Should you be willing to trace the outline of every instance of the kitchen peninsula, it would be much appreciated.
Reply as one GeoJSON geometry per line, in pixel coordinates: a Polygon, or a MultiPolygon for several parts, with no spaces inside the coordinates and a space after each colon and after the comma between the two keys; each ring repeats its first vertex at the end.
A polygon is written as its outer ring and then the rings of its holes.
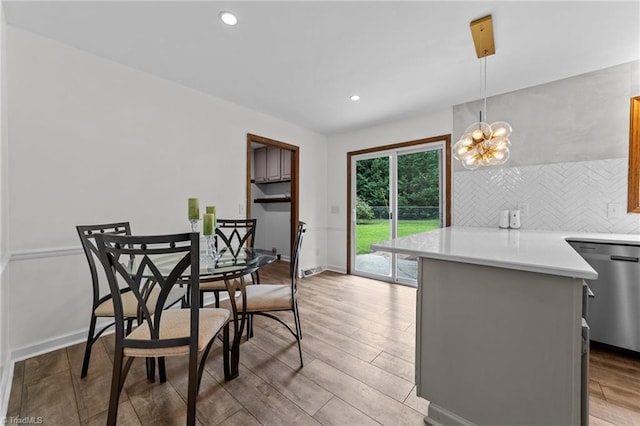
{"type": "Polygon", "coordinates": [[[577,254],[565,240],[569,233],[462,227],[450,227],[372,245],[375,250],[418,256],[418,277],[416,335],[416,382],[418,395],[431,402],[425,423],[433,425],[517,424],[578,425],[586,421],[588,376],[586,368],[588,356],[583,357],[583,279],[595,279],[598,275],[581,256],[577,254]]]}

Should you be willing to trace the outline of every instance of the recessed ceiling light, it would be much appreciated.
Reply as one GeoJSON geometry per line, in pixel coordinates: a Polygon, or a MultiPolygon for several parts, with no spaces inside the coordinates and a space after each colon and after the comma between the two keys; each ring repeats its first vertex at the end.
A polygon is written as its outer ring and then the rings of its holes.
{"type": "Polygon", "coordinates": [[[352,101],[356,101],[360,100],[360,96],[356,94],[352,95],[350,97],[351,102],[352,101]]]}
{"type": "Polygon", "coordinates": [[[220,12],[219,16],[223,23],[227,25],[232,26],[236,25],[238,21],[237,17],[232,13],[227,11],[222,11],[224,12],[220,12]]]}

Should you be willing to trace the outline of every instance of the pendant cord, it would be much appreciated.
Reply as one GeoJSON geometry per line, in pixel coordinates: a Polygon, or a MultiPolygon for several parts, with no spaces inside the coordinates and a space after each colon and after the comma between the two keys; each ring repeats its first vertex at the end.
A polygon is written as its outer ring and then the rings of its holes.
{"type": "MultiPolygon", "coordinates": [[[[485,119],[486,121],[487,115],[487,97],[486,93],[487,69],[487,60],[485,55],[484,58],[484,81],[483,88],[484,88],[483,92],[484,104],[483,108],[485,119]]],[[[486,51],[485,54],[486,56],[486,51]]]]}

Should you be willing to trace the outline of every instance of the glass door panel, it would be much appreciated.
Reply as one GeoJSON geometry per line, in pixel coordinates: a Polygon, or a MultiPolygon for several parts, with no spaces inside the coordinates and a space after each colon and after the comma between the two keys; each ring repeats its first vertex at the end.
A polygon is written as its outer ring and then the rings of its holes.
{"type": "MultiPolygon", "coordinates": [[[[441,195],[442,188],[441,179],[441,149],[403,154],[399,153],[397,157],[397,236],[402,237],[432,230],[441,227],[442,208],[441,195]]],[[[397,254],[396,275],[398,279],[417,280],[417,258],[413,256],[397,254]]]]}
{"type": "Polygon", "coordinates": [[[387,277],[392,277],[392,257],[390,253],[373,251],[369,246],[373,243],[392,239],[392,232],[390,198],[390,156],[381,156],[380,157],[355,160],[355,205],[354,209],[355,225],[355,239],[354,243],[355,257],[355,272],[367,275],[377,275],[387,277]]]}
{"type": "Polygon", "coordinates": [[[351,169],[352,209],[351,227],[352,233],[351,260],[355,274],[400,283],[415,285],[417,278],[417,258],[406,255],[397,255],[371,250],[371,244],[433,230],[442,226],[445,209],[443,171],[444,157],[444,143],[433,143],[426,147],[411,147],[375,153],[370,153],[352,157],[351,169]]]}

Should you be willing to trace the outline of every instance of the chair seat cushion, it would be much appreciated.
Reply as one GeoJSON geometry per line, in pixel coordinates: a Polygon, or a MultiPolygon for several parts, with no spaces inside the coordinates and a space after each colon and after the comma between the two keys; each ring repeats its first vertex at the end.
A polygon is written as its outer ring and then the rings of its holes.
{"type": "MultiPolygon", "coordinates": [[[[209,281],[205,280],[201,280],[199,284],[199,289],[202,291],[226,291],[227,289],[226,285],[224,280],[215,280],[209,281]]],[[[243,277],[247,285],[255,284],[254,276],[252,274],[248,274],[243,277]]]]}
{"type": "Polygon", "coordinates": [[[227,288],[224,281],[222,280],[216,280],[214,281],[200,281],[199,286],[200,291],[225,291],[228,289],[227,288]]]}
{"type": "MultiPolygon", "coordinates": [[[[246,285],[247,303],[247,307],[246,312],[269,311],[293,309],[293,299],[290,285],[268,284],[260,284],[256,285],[246,285]]],[[[236,295],[236,302],[238,311],[242,310],[242,299],[239,291],[236,295]]],[[[221,307],[232,309],[229,299],[221,301],[221,307]]]]}
{"type": "MultiPolygon", "coordinates": [[[[138,301],[133,292],[129,291],[121,294],[123,306],[123,312],[125,317],[136,317],[137,315],[138,301]]],[[[112,299],[110,298],[102,302],[96,309],[94,314],[98,317],[114,317],[114,308],[112,299]]],[[[182,298],[187,293],[188,289],[185,285],[185,287],[176,287],[172,288],[167,298],[166,307],[170,306],[182,298]]],[[[154,307],[161,289],[155,285],[150,294],[147,304],[150,308],[154,307]]]]}
{"type": "MultiPolygon", "coordinates": [[[[199,324],[198,351],[203,350],[206,346],[217,334],[227,322],[230,316],[230,312],[226,309],[208,308],[203,308],[199,310],[199,324]]],[[[190,322],[191,314],[190,309],[169,309],[162,312],[160,331],[160,339],[169,339],[189,336],[190,330],[190,322]]],[[[189,353],[189,345],[164,348],[154,348],[150,349],[142,348],[124,348],[124,355],[134,357],[152,357],[181,355],[189,353]]],[[[148,324],[144,322],[127,336],[127,339],[136,340],[150,340],[150,336],[148,324]]]]}

